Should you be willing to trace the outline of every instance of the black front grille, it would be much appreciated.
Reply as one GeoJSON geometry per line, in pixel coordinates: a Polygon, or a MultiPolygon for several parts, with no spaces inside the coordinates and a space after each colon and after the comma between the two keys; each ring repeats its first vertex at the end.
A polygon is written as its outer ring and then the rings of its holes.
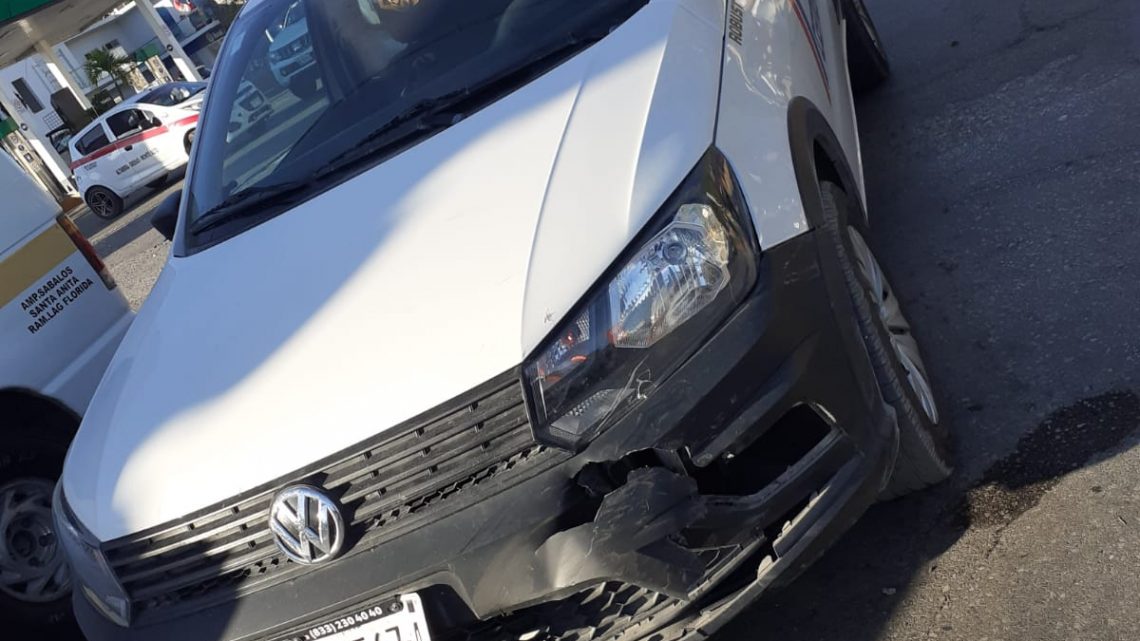
{"type": "Polygon", "coordinates": [[[279,551],[268,528],[269,509],[274,494],[286,485],[302,482],[318,485],[342,503],[354,544],[350,553],[367,549],[472,503],[513,481],[563,459],[563,455],[536,444],[532,438],[521,386],[515,373],[509,373],[460,398],[328,460],[255,491],[250,496],[206,510],[189,519],[109,543],[104,549],[111,567],[129,595],[136,614],[163,608],[188,608],[258,590],[303,573],[307,568],[288,561],[279,551]]]}

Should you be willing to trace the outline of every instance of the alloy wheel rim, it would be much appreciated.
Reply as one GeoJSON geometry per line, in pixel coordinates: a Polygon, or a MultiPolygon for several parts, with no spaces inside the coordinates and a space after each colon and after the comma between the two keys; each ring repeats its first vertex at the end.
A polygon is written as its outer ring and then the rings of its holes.
{"type": "Polygon", "coordinates": [[[112,210],[110,200],[105,194],[97,194],[92,197],[92,207],[97,215],[104,216],[109,215],[112,210]]]}
{"type": "Polygon", "coordinates": [[[19,479],[0,486],[0,592],[22,602],[31,603],[49,603],[64,597],[70,590],[70,573],[53,527],[51,515],[53,483],[40,479],[19,479]]]}
{"type": "Polygon", "coordinates": [[[915,395],[928,419],[936,425],[939,421],[939,413],[928,374],[910,324],[902,310],[900,303],[881,266],[863,237],[856,229],[850,227],[850,235],[856,261],[863,279],[863,283],[877,314],[887,331],[895,355],[905,371],[908,384],[915,395]]]}

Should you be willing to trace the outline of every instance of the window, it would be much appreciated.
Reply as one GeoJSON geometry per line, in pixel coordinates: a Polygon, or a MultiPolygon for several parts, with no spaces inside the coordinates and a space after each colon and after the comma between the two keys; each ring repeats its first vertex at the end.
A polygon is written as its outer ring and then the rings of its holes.
{"type": "Polygon", "coordinates": [[[79,153],[86,155],[94,152],[108,145],[109,141],[102,126],[97,126],[82,136],[78,143],[76,143],[76,148],[79,153]]]}
{"type": "Polygon", "coordinates": [[[152,117],[138,109],[131,109],[119,112],[108,117],[106,122],[111,131],[112,135],[119,139],[139,132],[149,127],[150,122],[152,117]]]}
{"type": "Polygon", "coordinates": [[[161,126],[161,121],[156,113],[145,109],[139,109],[140,117],[140,125],[142,129],[147,130],[159,127],[161,126]]]}
{"type": "Polygon", "coordinates": [[[12,85],[20,101],[33,113],[38,113],[43,110],[43,106],[36,95],[27,84],[24,78],[18,78],[13,81],[12,85]]]}

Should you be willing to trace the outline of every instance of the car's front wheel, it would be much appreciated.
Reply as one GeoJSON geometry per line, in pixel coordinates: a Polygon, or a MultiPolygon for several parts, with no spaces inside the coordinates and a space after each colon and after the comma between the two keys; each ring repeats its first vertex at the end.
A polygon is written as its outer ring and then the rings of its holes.
{"type": "Polygon", "coordinates": [[[122,213],[124,204],[122,198],[107,188],[96,186],[89,189],[85,196],[86,203],[91,212],[100,218],[107,220],[113,219],[117,217],[122,213]]]}
{"type": "Polygon", "coordinates": [[[933,386],[910,321],[907,317],[884,269],[867,242],[847,194],[834,184],[822,183],[821,193],[825,219],[822,231],[836,248],[862,336],[872,363],[876,381],[885,401],[895,412],[899,430],[899,451],[895,469],[883,495],[886,500],[937,484],[952,473],[950,436],[939,411],[933,386]]]}

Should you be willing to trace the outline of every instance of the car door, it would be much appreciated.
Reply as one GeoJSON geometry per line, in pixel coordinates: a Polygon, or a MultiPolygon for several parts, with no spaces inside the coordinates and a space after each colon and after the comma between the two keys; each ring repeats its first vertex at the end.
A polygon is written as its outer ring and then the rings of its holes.
{"type": "Polygon", "coordinates": [[[145,120],[159,125],[157,129],[148,131],[149,136],[146,141],[161,170],[168,172],[186,163],[187,155],[185,142],[186,118],[198,114],[177,107],[167,108],[148,105],[138,107],[145,120]]]}
{"type": "Polygon", "coordinates": [[[130,108],[118,112],[107,117],[107,125],[115,141],[116,150],[111,154],[113,170],[127,189],[119,194],[128,193],[153,180],[165,171],[162,160],[163,153],[160,147],[163,143],[162,126],[154,114],[139,108],[130,108]]]}
{"type": "Polygon", "coordinates": [[[74,151],[71,167],[78,187],[84,193],[93,186],[103,186],[121,194],[120,187],[121,181],[114,171],[109,157],[114,151],[110,135],[103,121],[97,121],[80,135],[72,144],[74,151]]]}

